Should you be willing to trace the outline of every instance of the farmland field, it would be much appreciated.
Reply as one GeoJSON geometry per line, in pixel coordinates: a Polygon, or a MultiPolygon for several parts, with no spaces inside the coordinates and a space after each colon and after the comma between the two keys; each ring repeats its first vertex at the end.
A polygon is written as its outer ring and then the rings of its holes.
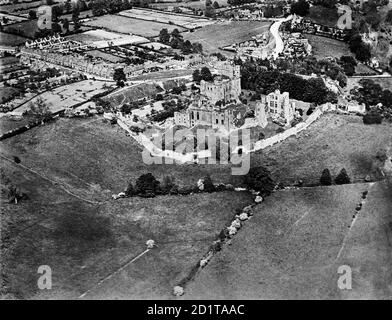
{"type": "Polygon", "coordinates": [[[204,27],[193,32],[184,33],[183,36],[185,40],[189,40],[192,42],[198,42],[202,44],[204,53],[213,53],[219,51],[219,48],[225,47],[235,43],[242,42],[249,39],[253,36],[267,32],[269,29],[270,23],[266,22],[248,21],[232,21],[230,22],[218,23],[204,27]]]}
{"type": "Polygon", "coordinates": [[[233,239],[231,246],[225,246],[186,289],[185,299],[346,299],[354,298],[387,299],[392,294],[391,281],[391,245],[388,239],[392,230],[388,226],[391,222],[392,197],[388,196],[392,191],[380,182],[374,185],[363,184],[278,191],[256,208],[254,216],[233,239]],[[339,265],[349,265],[353,272],[353,290],[340,291],[337,286],[339,265]],[[361,200],[362,191],[369,191],[364,207],[359,213],[357,219],[353,220],[354,209],[361,200]],[[376,204],[377,209],[372,207],[376,204]]]}
{"type": "Polygon", "coordinates": [[[158,36],[161,29],[166,28],[170,31],[176,28],[180,31],[184,30],[179,27],[172,25],[156,22],[147,21],[136,19],[126,17],[118,15],[106,15],[94,18],[90,21],[83,24],[91,27],[95,27],[107,29],[111,31],[130,34],[130,33],[145,37],[154,37],[158,36]]]}

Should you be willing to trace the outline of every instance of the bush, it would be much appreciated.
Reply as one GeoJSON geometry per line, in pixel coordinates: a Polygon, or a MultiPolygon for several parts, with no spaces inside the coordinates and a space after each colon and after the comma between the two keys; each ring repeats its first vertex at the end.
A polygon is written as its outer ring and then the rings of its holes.
{"type": "Polygon", "coordinates": [[[324,186],[328,186],[332,184],[332,178],[329,169],[324,169],[321,176],[320,180],[320,184],[324,186]]]}
{"type": "Polygon", "coordinates": [[[130,197],[136,194],[135,190],[133,186],[132,182],[129,182],[127,189],[125,191],[126,196],[129,197],[130,197]]]}
{"type": "Polygon", "coordinates": [[[204,190],[205,192],[209,192],[210,193],[215,191],[215,187],[210,176],[211,175],[207,175],[204,179],[203,183],[204,185],[204,190]]]}
{"type": "Polygon", "coordinates": [[[363,116],[363,123],[366,124],[370,125],[371,124],[381,124],[382,122],[382,117],[379,113],[375,111],[372,111],[363,116]]]}
{"type": "Polygon", "coordinates": [[[345,169],[343,168],[340,172],[338,176],[335,179],[335,183],[339,185],[345,184],[349,184],[351,182],[349,177],[345,169]]]}
{"type": "Polygon", "coordinates": [[[178,187],[175,183],[175,181],[173,177],[169,176],[165,176],[162,183],[161,190],[163,194],[177,194],[178,192],[178,187]]]}

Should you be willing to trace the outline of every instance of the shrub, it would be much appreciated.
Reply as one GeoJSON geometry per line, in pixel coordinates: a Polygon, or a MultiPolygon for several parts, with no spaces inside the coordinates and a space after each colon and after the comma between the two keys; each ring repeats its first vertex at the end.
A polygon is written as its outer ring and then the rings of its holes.
{"type": "Polygon", "coordinates": [[[175,183],[175,181],[173,177],[169,176],[165,176],[162,183],[161,190],[163,194],[169,194],[178,193],[178,187],[175,183]]]}
{"type": "Polygon", "coordinates": [[[215,187],[210,176],[211,175],[207,175],[204,179],[203,184],[204,182],[204,191],[206,192],[210,192],[210,193],[215,191],[215,187]]]}
{"type": "Polygon", "coordinates": [[[324,169],[321,176],[320,180],[320,184],[326,186],[328,186],[332,184],[332,178],[329,169],[324,169]]]}
{"type": "Polygon", "coordinates": [[[135,190],[133,186],[132,182],[129,182],[127,189],[125,191],[126,196],[129,197],[130,197],[136,194],[135,190]]]}
{"type": "Polygon", "coordinates": [[[340,172],[338,176],[335,179],[335,183],[339,185],[345,184],[349,184],[351,182],[349,177],[345,169],[343,168],[340,172]]]}
{"type": "Polygon", "coordinates": [[[375,111],[372,111],[363,116],[363,123],[366,124],[381,124],[382,122],[382,117],[379,113],[375,111]]]}

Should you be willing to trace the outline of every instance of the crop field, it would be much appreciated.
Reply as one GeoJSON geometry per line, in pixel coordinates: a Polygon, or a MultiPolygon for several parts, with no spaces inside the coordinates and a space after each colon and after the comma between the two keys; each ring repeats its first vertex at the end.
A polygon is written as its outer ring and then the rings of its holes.
{"type": "Polygon", "coordinates": [[[181,26],[188,29],[192,29],[209,25],[215,23],[213,21],[195,16],[190,16],[177,14],[173,14],[165,12],[154,11],[141,9],[131,9],[129,10],[123,11],[119,13],[120,15],[132,18],[146,20],[156,22],[172,24],[181,26]]]}
{"type": "Polygon", "coordinates": [[[392,199],[388,195],[392,190],[387,190],[382,182],[375,185],[365,184],[310,188],[278,191],[256,208],[254,216],[233,239],[231,246],[224,247],[187,288],[184,299],[312,299],[387,298],[391,296],[391,260],[388,224],[392,221],[391,211],[392,199]],[[353,290],[340,291],[337,286],[338,267],[347,264],[353,269],[353,290]],[[364,191],[369,192],[363,208],[353,220],[353,215],[364,191]],[[376,208],[372,208],[372,203],[377,203],[376,208]]]}
{"type": "Polygon", "coordinates": [[[291,137],[282,142],[253,155],[252,160],[253,165],[259,163],[269,168],[277,181],[290,184],[299,179],[303,180],[305,184],[317,184],[323,169],[328,168],[334,178],[342,168],[346,169],[352,181],[363,181],[367,174],[374,179],[381,179],[375,163],[377,152],[388,147],[392,147],[392,128],[389,123],[378,125],[364,125],[360,116],[346,116],[334,114],[325,114],[305,131],[300,133],[297,137],[291,137]]]}
{"type": "Polygon", "coordinates": [[[253,36],[267,32],[269,29],[270,23],[266,22],[248,21],[233,21],[229,22],[225,22],[213,24],[197,30],[183,34],[184,39],[193,42],[198,42],[202,44],[204,53],[214,53],[219,51],[219,49],[230,45],[248,40],[253,36]]]}
{"type": "Polygon", "coordinates": [[[144,37],[154,37],[158,36],[161,29],[166,28],[170,31],[169,32],[176,28],[183,32],[183,29],[176,26],[163,23],[148,21],[140,20],[118,15],[105,15],[103,16],[94,18],[90,21],[85,22],[84,25],[92,27],[104,28],[105,29],[116,32],[130,34],[135,34],[144,37]]]}

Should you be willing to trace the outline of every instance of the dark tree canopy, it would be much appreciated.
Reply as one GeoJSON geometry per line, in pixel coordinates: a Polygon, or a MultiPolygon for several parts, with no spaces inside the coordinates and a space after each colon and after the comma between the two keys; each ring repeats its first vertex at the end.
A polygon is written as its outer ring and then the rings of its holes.
{"type": "Polygon", "coordinates": [[[309,12],[310,5],[304,0],[300,0],[291,4],[291,12],[292,14],[296,14],[302,16],[306,16],[309,12]]]}
{"type": "Polygon", "coordinates": [[[335,183],[339,185],[345,184],[349,184],[351,182],[349,177],[345,169],[343,168],[340,172],[338,176],[335,179],[335,183]]]}
{"type": "Polygon", "coordinates": [[[272,178],[269,170],[264,167],[253,167],[244,178],[244,183],[249,189],[253,189],[260,192],[264,196],[271,194],[275,187],[275,183],[272,178]]]}
{"type": "Polygon", "coordinates": [[[138,179],[137,179],[135,187],[136,193],[139,194],[144,195],[155,196],[159,190],[159,188],[160,182],[151,174],[153,173],[149,173],[141,175],[138,179]]]}
{"type": "Polygon", "coordinates": [[[320,184],[326,186],[328,186],[332,184],[332,179],[330,171],[327,168],[323,170],[320,180],[320,184]]]}

